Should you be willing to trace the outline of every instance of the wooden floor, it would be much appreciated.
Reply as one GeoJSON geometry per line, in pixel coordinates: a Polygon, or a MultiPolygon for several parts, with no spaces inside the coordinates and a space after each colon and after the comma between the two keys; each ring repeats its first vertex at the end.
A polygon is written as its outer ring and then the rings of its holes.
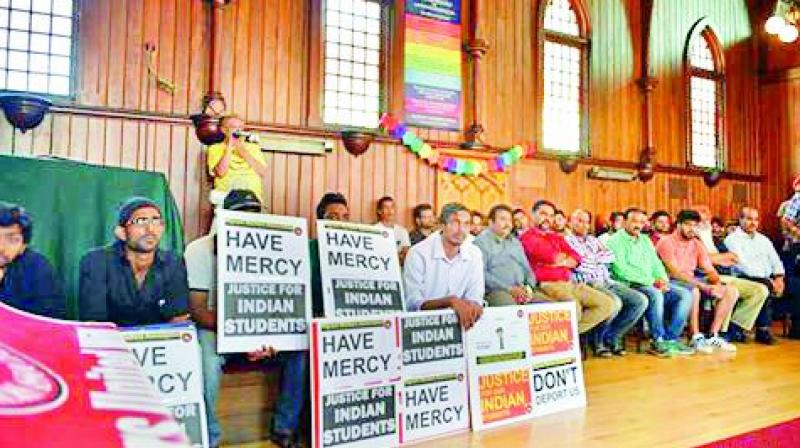
{"type": "MultiPolygon", "coordinates": [[[[751,343],[740,346],[736,355],[715,354],[673,359],[661,359],[646,355],[632,354],[624,359],[588,359],[585,364],[588,407],[582,410],[567,412],[520,424],[478,433],[469,432],[414,445],[418,447],[444,448],[575,447],[690,447],[771,425],[800,416],[800,342],[781,339],[779,345],[768,347],[751,343]]],[[[236,446],[240,448],[259,448],[272,446],[268,442],[236,446]]]]}

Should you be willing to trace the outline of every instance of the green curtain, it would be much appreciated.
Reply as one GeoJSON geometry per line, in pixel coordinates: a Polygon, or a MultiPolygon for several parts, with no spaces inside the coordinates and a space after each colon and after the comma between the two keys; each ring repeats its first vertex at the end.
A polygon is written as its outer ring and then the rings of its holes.
{"type": "Polygon", "coordinates": [[[131,196],[144,196],[153,200],[161,206],[166,226],[160,247],[182,253],[184,236],[180,216],[164,174],[126,169],[96,166],[74,161],[7,156],[0,156],[0,201],[12,202],[23,206],[33,219],[33,237],[31,246],[45,255],[60,275],[66,291],[68,315],[74,319],[77,315],[78,267],[81,256],[91,248],[106,245],[114,241],[113,229],[116,223],[118,207],[131,196]]]}

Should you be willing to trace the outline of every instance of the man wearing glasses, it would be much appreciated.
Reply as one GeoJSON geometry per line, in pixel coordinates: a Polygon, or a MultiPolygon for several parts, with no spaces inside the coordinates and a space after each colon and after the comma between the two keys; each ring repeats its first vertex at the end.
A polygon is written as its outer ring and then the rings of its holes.
{"type": "Polygon", "coordinates": [[[112,245],[92,250],[83,257],[80,263],[79,292],[79,318],[84,321],[109,321],[121,326],[134,326],[168,322],[180,322],[188,319],[188,291],[186,270],[183,260],[172,252],[160,250],[159,245],[164,229],[164,223],[159,206],[147,198],[135,197],[125,202],[120,209],[114,233],[117,239],[112,245]]]}
{"type": "Polygon", "coordinates": [[[60,283],[57,279],[49,262],[42,254],[28,247],[32,235],[33,223],[23,208],[16,205],[0,203],[0,301],[15,308],[42,316],[62,319],[66,317],[65,297],[60,283]]]}

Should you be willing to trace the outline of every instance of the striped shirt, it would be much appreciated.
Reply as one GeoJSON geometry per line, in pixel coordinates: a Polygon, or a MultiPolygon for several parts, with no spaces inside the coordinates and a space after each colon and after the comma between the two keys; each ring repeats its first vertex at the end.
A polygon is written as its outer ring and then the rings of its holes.
{"type": "Polygon", "coordinates": [[[573,271],[572,276],[572,280],[579,283],[602,284],[608,283],[610,279],[610,275],[608,266],[614,261],[614,254],[602,244],[598,238],[592,235],[588,235],[581,237],[574,235],[567,235],[566,242],[581,256],[581,262],[573,271]]]}

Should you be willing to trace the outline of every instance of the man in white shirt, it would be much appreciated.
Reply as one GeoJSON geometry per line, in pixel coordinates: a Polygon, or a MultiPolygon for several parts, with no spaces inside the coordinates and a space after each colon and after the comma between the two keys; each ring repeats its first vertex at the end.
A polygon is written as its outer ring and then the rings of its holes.
{"type": "Polygon", "coordinates": [[[411,246],[410,237],[407,230],[396,222],[396,211],[394,199],[389,196],[384,196],[378,200],[376,210],[378,220],[377,225],[393,231],[395,237],[400,263],[402,264],[408,251],[411,246]]]}
{"type": "MultiPolygon", "coordinates": [[[[724,242],[729,251],[737,255],[738,259],[732,270],[739,276],[761,284],[768,289],[770,296],[777,298],[783,296],[785,289],[785,272],[783,264],[771,241],[764,235],[758,231],[760,217],[757,209],[750,207],[744,207],[740,210],[739,219],[740,227],[725,238],[724,242]]],[[[768,344],[774,343],[774,339],[770,334],[772,303],[769,299],[762,308],[756,320],[756,340],[768,344]]]]}
{"type": "MultiPolygon", "coordinates": [[[[720,252],[714,241],[712,223],[712,215],[710,209],[707,205],[696,205],[692,207],[701,215],[701,222],[696,226],[698,237],[705,247],[713,264],[720,273],[722,283],[734,287],[740,294],[734,310],[722,326],[731,342],[746,342],[744,331],[751,331],[769,295],[767,288],[757,282],[730,275],[732,269],[739,261],[739,255],[728,248],[728,252],[720,252]]],[[[756,330],[756,341],[768,344],[775,343],[768,329],[761,328],[756,330]]]]}
{"type": "Polygon", "coordinates": [[[411,248],[406,259],[403,273],[407,310],[412,311],[450,308],[455,311],[463,328],[468,329],[482,316],[485,286],[484,279],[483,257],[480,249],[465,240],[470,228],[470,213],[464,205],[451,203],[443,206],[439,220],[443,229],[411,248]]]}

